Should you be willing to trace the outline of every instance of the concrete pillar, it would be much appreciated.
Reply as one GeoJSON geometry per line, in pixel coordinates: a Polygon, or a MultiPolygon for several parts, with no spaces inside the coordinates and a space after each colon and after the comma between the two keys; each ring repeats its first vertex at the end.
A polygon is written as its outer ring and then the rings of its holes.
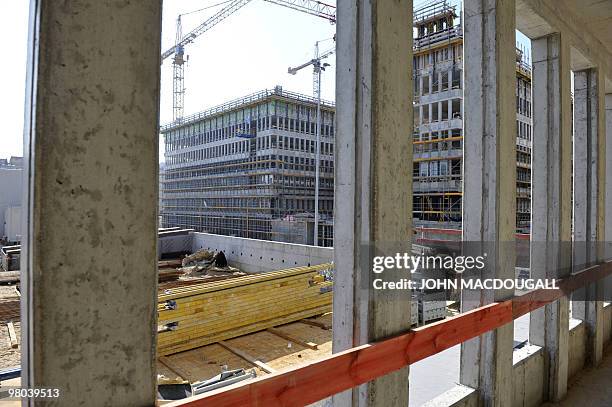
{"type": "Polygon", "coordinates": [[[420,74],[418,79],[419,81],[419,93],[418,91],[419,96],[422,96],[423,94],[423,76],[421,75],[420,74]]]}
{"type": "MultiPolygon", "coordinates": [[[[605,237],[604,258],[608,260],[612,259],[612,94],[605,94],[605,112],[606,152],[606,156],[605,199],[605,210],[604,233],[605,237]]],[[[608,302],[612,302],[612,275],[606,278],[604,285],[604,300],[608,302]]]]}
{"type": "Polygon", "coordinates": [[[161,2],[137,1],[119,3],[107,0],[53,1],[31,1],[26,107],[25,155],[27,160],[26,229],[22,257],[22,386],[29,388],[59,388],[61,396],[52,403],[61,406],[89,405],[154,405],[156,401],[156,372],[155,359],[157,275],[156,270],[158,176],[158,123],[161,2]]]}
{"type": "MultiPolygon", "coordinates": [[[[486,253],[486,266],[482,273],[485,278],[514,278],[515,272],[514,244],[516,201],[516,106],[514,90],[516,81],[515,72],[515,1],[489,0],[464,0],[464,97],[465,103],[463,165],[464,181],[463,224],[463,240],[468,250],[475,255],[486,253]]],[[[462,344],[460,380],[462,384],[479,389],[482,406],[511,406],[512,394],[512,368],[513,324],[509,324],[462,344]]],[[[462,291],[462,311],[511,297],[512,291],[462,291]]]]}
{"type": "MultiPolygon", "coordinates": [[[[576,72],[574,78],[574,194],[573,198],[574,230],[574,272],[579,271],[587,265],[602,260],[604,255],[602,248],[604,239],[605,157],[604,106],[603,79],[600,71],[594,68],[576,72]]],[[[583,291],[584,295],[577,296],[573,305],[578,315],[583,316],[588,328],[589,337],[588,350],[590,360],[593,365],[600,364],[603,348],[603,281],[588,285],[583,291]]]]}
{"type": "MultiPolygon", "coordinates": [[[[419,120],[418,122],[419,128],[422,123],[423,125],[423,105],[419,105],[418,107],[419,111],[419,120]]],[[[420,132],[420,128],[416,129],[420,132]]],[[[419,138],[420,140],[420,137],[419,138]]]]}
{"type": "MultiPolygon", "coordinates": [[[[605,259],[612,259],[612,94],[605,94],[605,121],[606,143],[606,157],[605,200],[605,238],[606,246],[605,259]]],[[[612,290],[607,290],[605,301],[612,301],[612,290]]]]}
{"type": "MultiPolygon", "coordinates": [[[[560,33],[532,40],[533,98],[533,133],[537,135],[533,140],[532,150],[531,257],[531,277],[536,279],[563,278],[571,273],[571,204],[572,194],[571,173],[572,169],[571,154],[572,145],[571,102],[570,96],[571,84],[569,60],[569,45],[560,33]]],[[[545,307],[531,312],[529,339],[531,343],[545,348],[547,386],[544,394],[546,399],[557,401],[563,398],[567,392],[568,367],[569,299],[565,297],[545,307]]]]}
{"type": "MultiPolygon", "coordinates": [[[[334,253],[336,272],[334,287],[333,351],[337,352],[408,330],[410,326],[410,292],[389,293],[372,289],[371,259],[377,249],[384,255],[394,255],[391,250],[385,251],[388,242],[397,250],[410,251],[412,198],[412,139],[405,136],[412,133],[412,0],[380,1],[359,0],[354,2],[339,2],[337,36],[338,45],[336,98],[337,102],[337,117],[335,204],[335,220],[334,253]]],[[[404,368],[353,390],[334,396],[334,405],[406,406],[408,402],[408,368],[404,368]]],[[[409,273],[393,271],[405,278],[409,278],[409,273]]]]}

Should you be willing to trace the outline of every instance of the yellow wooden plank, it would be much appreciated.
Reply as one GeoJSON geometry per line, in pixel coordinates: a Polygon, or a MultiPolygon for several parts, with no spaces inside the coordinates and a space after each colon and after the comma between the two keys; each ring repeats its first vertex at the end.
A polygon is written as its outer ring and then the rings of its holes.
{"type": "Polygon", "coordinates": [[[254,358],[250,355],[243,351],[235,347],[234,347],[223,341],[219,341],[218,344],[233,353],[247,361],[255,366],[268,373],[274,373],[276,370],[272,368],[263,362],[254,358]]]}
{"type": "Polygon", "coordinates": [[[318,345],[316,343],[303,341],[277,328],[268,328],[267,331],[275,335],[309,349],[316,350],[318,349],[318,345]]]}
{"type": "Polygon", "coordinates": [[[11,348],[16,348],[19,346],[19,342],[16,333],[15,328],[12,321],[9,321],[7,325],[8,327],[11,348]]]}

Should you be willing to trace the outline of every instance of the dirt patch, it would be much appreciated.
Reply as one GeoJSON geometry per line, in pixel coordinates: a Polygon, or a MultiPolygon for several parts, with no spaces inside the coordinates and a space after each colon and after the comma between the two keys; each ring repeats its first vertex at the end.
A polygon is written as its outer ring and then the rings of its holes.
{"type": "Polygon", "coordinates": [[[11,348],[11,344],[8,327],[8,322],[12,321],[15,328],[16,336],[20,342],[20,298],[16,292],[14,285],[0,285],[0,369],[11,367],[19,366],[21,356],[20,347],[16,348],[11,348]]]}
{"type": "MultiPolygon", "coordinates": [[[[20,347],[13,349],[11,346],[8,327],[4,322],[0,326],[0,369],[19,366],[21,362],[21,356],[20,347]]],[[[13,322],[18,340],[20,341],[20,322],[13,322]]]]}

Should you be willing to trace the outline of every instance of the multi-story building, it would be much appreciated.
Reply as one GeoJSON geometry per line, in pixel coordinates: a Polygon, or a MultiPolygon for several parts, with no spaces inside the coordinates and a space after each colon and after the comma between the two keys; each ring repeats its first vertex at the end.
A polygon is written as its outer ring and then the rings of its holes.
{"type": "MultiPolygon", "coordinates": [[[[285,91],[278,85],[275,89],[262,91],[185,118],[179,123],[171,123],[160,128],[165,140],[165,165],[161,191],[162,201],[160,210],[163,227],[180,226],[210,233],[298,243],[312,244],[314,231],[315,166],[316,154],[316,98],[285,91]]],[[[333,236],[334,112],[334,103],[323,101],[321,105],[320,135],[319,244],[329,247],[332,243],[333,236]]]]}
{"type": "MultiPolygon", "coordinates": [[[[463,82],[462,78],[463,62],[463,35],[461,23],[453,6],[446,1],[439,1],[414,11],[414,126],[413,213],[416,225],[429,226],[433,225],[451,228],[460,228],[462,207],[463,106],[463,82]]],[[[528,231],[530,214],[531,104],[531,80],[530,69],[522,52],[517,49],[517,140],[516,144],[517,158],[517,230],[528,231]]]]}
{"type": "Polygon", "coordinates": [[[22,234],[21,221],[22,210],[23,166],[23,158],[13,156],[8,159],[0,159],[0,199],[0,246],[10,243],[20,242],[22,234]]]}

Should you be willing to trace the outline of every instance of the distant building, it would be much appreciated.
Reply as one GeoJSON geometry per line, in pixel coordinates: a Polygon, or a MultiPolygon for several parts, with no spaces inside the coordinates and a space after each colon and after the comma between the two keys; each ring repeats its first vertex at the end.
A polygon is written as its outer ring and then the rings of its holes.
{"type": "Polygon", "coordinates": [[[9,242],[20,242],[22,234],[22,210],[21,206],[22,198],[23,172],[23,157],[10,157],[10,159],[0,159],[0,192],[0,225],[0,244],[5,244],[9,242]]]}
{"type": "MultiPolygon", "coordinates": [[[[312,97],[282,90],[278,87],[272,90],[265,90],[185,118],[181,122],[165,125],[161,129],[165,142],[165,169],[161,172],[161,214],[163,227],[181,226],[204,232],[234,236],[299,243],[312,244],[314,229],[316,100],[312,97]]],[[[332,246],[333,185],[334,163],[334,104],[323,100],[321,108],[319,213],[321,220],[319,228],[319,245],[332,246]]]]}
{"type": "MultiPolygon", "coordinates": [[[[417,9],[414,14],[414,25],[415,29],[413,67],[414,82],[413,185],[413,217],[417,226],[433,226],[445,228],[460,228],[462,217],[462,193],[463,130],[463,29],[453,7],[443,0],[417,9]]],[[[517,124],[516,148],[517,160],[517,190],[516,223],[518,231],[528,232],[530,219],[530,180],[532,133],[531,104],[531,73],[524,54],[517,48],[516,77],[517,124]]]]}

